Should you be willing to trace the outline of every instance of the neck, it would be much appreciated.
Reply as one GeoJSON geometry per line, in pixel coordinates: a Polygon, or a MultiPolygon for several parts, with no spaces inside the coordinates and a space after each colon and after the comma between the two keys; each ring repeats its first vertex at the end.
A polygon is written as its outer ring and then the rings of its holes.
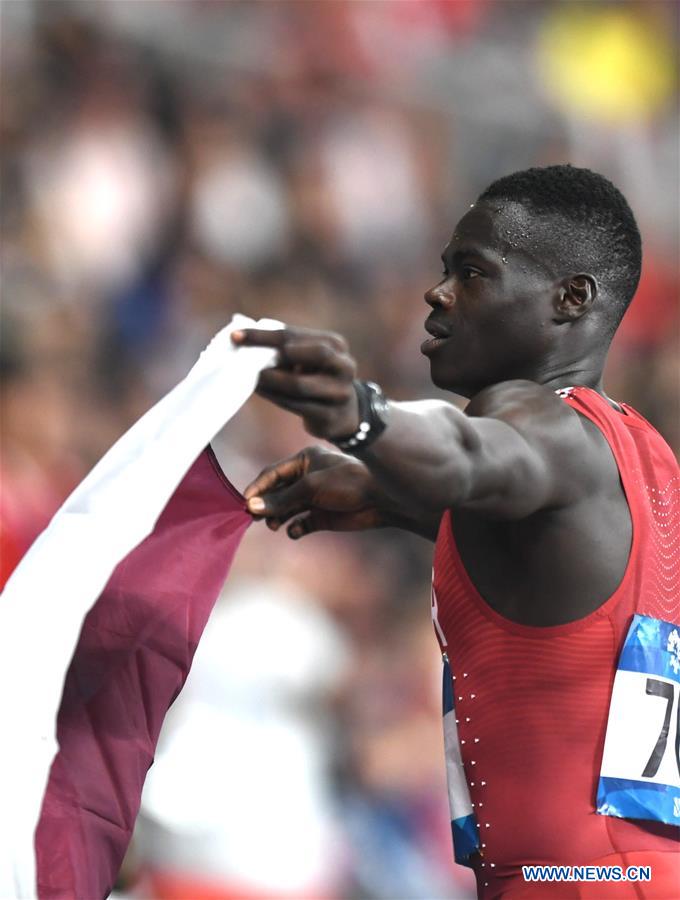
{"type": "Polygon", "coordinates": [[[584,364],[559,367],[553,370],[545,370],[532,379],[556,390],[560,388],[580,386],[588,387],[600,394],[614,409],[621,411],[619,404],[607,396],[604,390],[602,380],[603,380],[602,365],[589,365],[584,364]]]}
{"type": "Polygon", "coordinates": [[[573,386],[586,386],[605,396],[602,382],[602,369],[591,369],[580,367],[565,367],[553,372],[542,373],[533,379],[540,383],[555,389],[573,386]]]}
{"type": "Polygon", "coordinates": [[[532,380],[551,387],[558,388],[572,386],[582,386],[590,388],[605,397],[603,386],[603,372],[607,356],[608,346],[608,341],[605,346],[594,349],[586,355],[578,355],[565,352],[566,348],[562,348],[562,353],[555,353],[537,364],[532,380]]]}

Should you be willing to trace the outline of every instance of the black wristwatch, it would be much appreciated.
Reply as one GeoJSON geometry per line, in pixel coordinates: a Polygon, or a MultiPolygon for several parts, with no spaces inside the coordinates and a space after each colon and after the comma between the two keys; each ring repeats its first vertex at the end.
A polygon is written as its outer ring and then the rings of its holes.
{"type": "Polygon", "coordinates": [[[358,429],[354,434],[332,439],[332,443],[344,452],[351,453],[364,450],[380,436],[387,426],[389,405],[380,387],[372,382],[355,380],[354,385],[358,398],[360,421],[358,429]]]}

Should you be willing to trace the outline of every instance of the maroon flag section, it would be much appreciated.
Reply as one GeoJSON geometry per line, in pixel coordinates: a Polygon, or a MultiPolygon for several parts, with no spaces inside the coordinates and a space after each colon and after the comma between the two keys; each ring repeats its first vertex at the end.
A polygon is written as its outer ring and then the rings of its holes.
{"type": "Polygon", "coordinates": [[[146,774],[153,761],[156,743],[167,710],[184,686],[199,639],[228,573],[237,547],[251,520],[242,497],[224,477],[210,448],[199,456],[167,504],[152,533],[120,563],[85,620],[67,676],[57,722],[59,751],[53,763],[36,833],[37,880],[39,898],[105,898],[112,888],[134,827],[146,774]]]}

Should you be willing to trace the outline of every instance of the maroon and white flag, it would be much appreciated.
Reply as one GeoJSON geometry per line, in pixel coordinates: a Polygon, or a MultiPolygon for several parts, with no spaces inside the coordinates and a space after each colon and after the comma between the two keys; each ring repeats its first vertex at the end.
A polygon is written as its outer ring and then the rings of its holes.
{"type": "Polygon", "coordinates": [[[199,639],[250,519],[243,499],[223,474],[208,443],[250,396],[262,369],[273,363],[275,351],[265,348],[234,348],[230,332],[243,327],[278,328],[280,323],[237,316],[211,342],[185,379],[155,406],[114,445],[59,510],[11,576],[0,598],[0,632],[6,637],[0,660],[0,721],[4,730],[0,750],[0,897],[104,898],[112,887],[132,833],[146,773],[151,764],[164,715],[184,684],[199,639]]]}

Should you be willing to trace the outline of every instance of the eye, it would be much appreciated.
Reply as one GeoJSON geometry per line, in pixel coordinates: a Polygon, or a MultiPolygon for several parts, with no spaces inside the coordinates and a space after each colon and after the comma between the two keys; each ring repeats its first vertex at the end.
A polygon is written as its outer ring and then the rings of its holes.
{"type": "Polygon", "coordinates": [[[462,266],[462,272],[463,278],[466,280],[477,277],[481,276],[482,272],[478,269],[470,266],[462,266]]]}

